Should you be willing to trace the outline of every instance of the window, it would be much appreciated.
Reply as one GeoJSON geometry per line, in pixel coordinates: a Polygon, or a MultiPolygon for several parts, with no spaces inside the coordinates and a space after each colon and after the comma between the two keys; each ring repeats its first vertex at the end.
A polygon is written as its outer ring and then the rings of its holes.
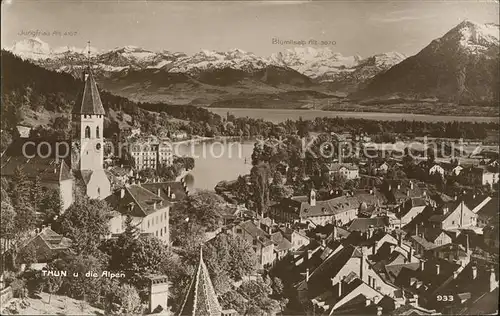
{"type": "Polygon", "coordinates": [[[85,129],[85,138],[90,138],[91,136],[91,131],[89,126],[88,125],[85,129]]]}
{"type": "Polygon", "coordinates": [[[98,125],[96,128],[96,138],[100,138],[99,127],[98,125]]]}

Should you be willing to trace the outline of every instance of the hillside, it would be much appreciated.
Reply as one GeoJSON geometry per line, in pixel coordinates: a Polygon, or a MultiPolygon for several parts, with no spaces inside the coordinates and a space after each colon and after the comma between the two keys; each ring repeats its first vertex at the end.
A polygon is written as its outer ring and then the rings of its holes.
{"type": "MultiPolygon", "coordinates": [[[[39,126],[52,127],[56,117],[61,116],[68,118],[78,93],[83,86],[83,82],[68,74],[48,70],[17,57],[9,52],[2,50],[2,122],[2,129],[11,130],[17,125],[22,124],[34,127],[39,126]]],[[[134,126],[139,127],[147,132],[156,131],[160,128],[181,128],[184,124],[181,120],[197,122],[211,122],[220,121],[220,117],[204,109],[191,106],[178,106],[164,104],[160,107],[156,104],[138,103],[100,89],[101,99],[107,114],[105,124],[105,137],[118,132],[119,127],[124,128],[134,126]],[[148,111],[152,107],[161,109],[164,114],[148,111]]]]}

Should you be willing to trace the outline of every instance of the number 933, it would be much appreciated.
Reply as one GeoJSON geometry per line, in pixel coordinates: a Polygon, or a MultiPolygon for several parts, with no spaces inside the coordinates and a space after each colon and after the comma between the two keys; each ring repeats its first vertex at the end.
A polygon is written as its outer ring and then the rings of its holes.
{"type": "Polygon", "coordinates": [[[437,298],[436,296],[437,301],[442,301],[444,302],[449,301],[453,301],[454,299],[453,295],[437,295],[437,298]]]}

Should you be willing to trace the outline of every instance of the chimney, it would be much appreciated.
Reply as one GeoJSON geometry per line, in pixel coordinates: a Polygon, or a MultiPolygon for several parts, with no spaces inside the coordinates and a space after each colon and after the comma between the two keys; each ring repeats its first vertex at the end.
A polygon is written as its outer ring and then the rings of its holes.
{"type": "Polygon", "coordinates": [[[321,241],[322,248],[323,246],[325,249],[326,245],[326,241],[327,240],[323,239],[321,241]]]}
{"type": "Polygon", "coordinates": [[[84,70],[83,74],[82,79],[85,83],[89,75],[86,70],[85,72],[84,70]]]}
{"type": "Polygon", "coordinates": [[[453,274],[453,279],[456,279],[458,276],[458,271],[454,271],[453,274]]]}
{"type": "Polygon", "coordinates": [[[393,253],[395,249],[395,245],[391,244],[390,247],[390,253],[393,253]]]}
{"type": "Polygon", "coordinates": [[[458,198],[458,196],[456,194],[454,197],[454,200],[457,200],[458,198]]]}
{"type": "Polygon", "coordinates": [[[402,189],[401,188],[401,184],[398,184],[397,187],[398,190],[402,189]]]}
{"type": "Polygon", "coordinates": [[[365,302],[365,306],[369,306],[371,304],[371,300],[368,298],[366,298],[365,302]]]}
{"type": "Polygon", "coordinates": [[[392,191],[392,187],[391,184],[388,184],[388,191],[391,192],[392,191]]]}
{"type": "Polygon", "coordinates": [[[162,195],[160,195],[161,193],[161,189],[159,186],[157,189],[157,195],[160,196],[162,195]]]}
{"type": "Polygon", "coordinates": [[[306,259],[308,262],[310,258],[311,260],[312,254],[312,250],[307,250],[306,255],[306,259]]]}
{"type": "Polygon", "coordinates": [[[125,194],[125,190],[123,187],[120,191],[120,197],[123,198],[124,198],[125,194]]]}
{"type": "Polygon", "coordinates": [[[153,207],[156,211],[157,207],[157,203],[156,200],[153,204],[153,207]]]}
{"type": "Polygon", "coordinates": [[[408,254],[408,262],[409,262],[411,263],[413,259],[412,260],[413,256],[413,249],[410,245],[410,248],[408,254]]]}
{"type": "Polygon", "coordinates": [[[419,236],[418,233],[418,224],[416,224],[415,231],[415,236],[419,236]]]}
{"type": "Polygon", "coordinates": [[[376,243],[374,243],[372,247],[372,254],[375,255],[376,253],[376,243]]]}
{"type": "Polygon", "coordinates": [[[370,225],[368,229],[368,239],[373,237],[374,228],[373,225],[370,225]]]}
{"type": "Polygon", "coordinates": [[[360,265],[360,280],[363,281],[364,281],[365,276],[364,273],[366,262],[366,255],[363,249],[364,248],[360,248],[362,255],[360,265]]]}
{"type": "Polygon", "coordinates": [[[306,282],[310,281],[309,280],[310,273],[309,272],[309,268],[306,268],[306,282]]]}
{"type": "Polygon", "coordinates": [[[373,189],[370,189],[369,192],[369,194],[373,195],[373,189]]]}
{"type": "Polygon", "coordinates": [[[169,185],[167,188],[167,196],[170,197],[171,195],[171,188],[169,185]]]}
{"type": "Polygon", "coordinates": [[[425,270],[425,261],[423,258],[420,262],[420,270],[423,271],[425,270]]]}
{"type": "Polygon", "coordinates": [[[380,306],[378,306],[377,309],[377,316],[381,316],[382,314],[383,308],[380,306]]]}
{"type": "Polygon", "coordinates": [[[315,189],[311,189],[309,198],[309,202],[310,206],[316,206],[316,194],[314,190],[315,189]]]}
{"type": "Polygon", "coordinates": [[[469,254],[470,250],[469,240],[469,236],[470,235],[466,234],[466,253],[469,254]]]}
{"type": "Polygon", "coordinates": [[[409,182],[410,186],[410,189],[413,190],[414,189],[414,185],[412,181],[409,182]]]}
{"type": "Polygon", "coordinates": [[[472,278],[474,281],[477,277],[477,268],[476,266],[472,266],[472,278]]]}
{"type": "Polygon", "coordinates": [[[489,288],[490,293],[491,292],[495,290],[498,286],[497,282],[496,281],[495,271],[493,267],[490,270],[489,288]]]}
{"type": "Polygon", "coordinates": [[[440,265],[438,264],[434,265],[436,266],[436,275],[439,275],[440,273],[440,265]]]}
{"type": "Polygon", "coordinates": [[[121,163],[120,168],[123,168],[123,164],[122,165],[121,163]]]}
{"type": "Polygon", "coordinates": [[[338,287],[338,297],[341,297],[342,295],[342,282],[343,280],[339,278],[338,287]]]}
{"type": "Polygon", "coordinates": [[[406,192],[408,197],[410,196],[410,190],[406,190],[408,191],[406,192]]]}
{"type": "Polygon", "coordinates": [[[176,196],[174,193],[171,193],[171,199],[175,200],[176,196]]]}

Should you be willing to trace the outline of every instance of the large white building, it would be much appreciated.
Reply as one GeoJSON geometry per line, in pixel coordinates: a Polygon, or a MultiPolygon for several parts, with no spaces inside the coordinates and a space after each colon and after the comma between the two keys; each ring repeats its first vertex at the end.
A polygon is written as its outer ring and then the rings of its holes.
{"type": "Polygon", "coordinates": [[[155,169],[163,165],[171,165],[173,162],[173,156],[172,147],[170,142],[166,140],[156,140],[142,139],[136,141],[129,145],[129,151],[131,155],[135,162],[135,168],[138,170],[146,169],[150,168],[155,169]]]}

